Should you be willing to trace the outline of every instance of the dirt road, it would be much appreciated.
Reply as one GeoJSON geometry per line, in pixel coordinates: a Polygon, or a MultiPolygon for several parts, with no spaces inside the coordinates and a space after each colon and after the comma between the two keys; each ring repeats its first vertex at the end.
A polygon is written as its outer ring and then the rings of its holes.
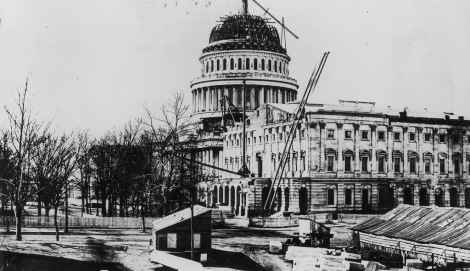
{"type": "MultiPolygon", "coordinates": [[[[150,252],[149,245],[150,233],[141,233],[136,230],[106,229],[71,229],[71,233],[60,235],[60,241],[56,243],[53,229],[35,228],[25,228],[22,242],[17,242],[14,235],[4,235],[3,243],[0,248],[0,261],[2,257],[10,264],[6,270],[46,270],[50,271],[61,270],[73,271],[77,270],[148,270],[153,265],[147,260],[150,252]]],[[[291,237],[298,227],[272,229],[258,228],[213,229],[212,238],[212,256],[206,265],[209,269],[218,270],[279,270],[283,271],[292,270],[292,265],[284,261],[282,255],[269,254],[269,241],[284,241],[291,237]]],[[[332,241],[332,245],[344,245],[347,239],[348,232],[346,227],[332,225],[332,233],[336,235],[332,241]]]]}

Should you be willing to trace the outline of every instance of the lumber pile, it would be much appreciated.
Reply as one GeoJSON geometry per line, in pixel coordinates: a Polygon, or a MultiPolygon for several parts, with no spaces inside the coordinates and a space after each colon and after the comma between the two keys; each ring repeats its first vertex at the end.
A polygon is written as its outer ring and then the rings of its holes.
{"type": "Polygon", "coordinates": [[[368,261],[361,261],[361,255],[343,252],[333,249],[306,247],[299,247],[291,246],[286,253],[285,259],[293,261],[293,271],[302,271],[306,270],[323,271],[373,271],[384,270],[387,268],[380,263],[368,261]]]}

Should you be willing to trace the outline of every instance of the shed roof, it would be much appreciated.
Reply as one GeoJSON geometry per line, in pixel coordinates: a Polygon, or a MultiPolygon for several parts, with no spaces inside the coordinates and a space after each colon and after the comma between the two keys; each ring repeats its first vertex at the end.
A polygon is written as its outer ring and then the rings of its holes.
{"type": "Polygon", "coordinates": [[[403,205],[399,205],[398,207],[387,213],[379,217],[375,217],[365,220],[351,228],[352,230],[375,235],[407,240],[421,243],[441,245],[465,249],[470,249],[470,209],[446,207],[435,207],[403,205]]]}
{"type": "MultiPolygon", "coordinates": [[[[187,208],[167,216],[160,219],[155,220],[152,224],[155,231],[158,231],[181,222],[188,220],[191,218],[191,208],[187,208]]],[[[208,212],[211,212],[211,210],[206,208],[199,205],[194,205],[194,212],[193,216],[195,217],[204,214],[208,212]]]]}

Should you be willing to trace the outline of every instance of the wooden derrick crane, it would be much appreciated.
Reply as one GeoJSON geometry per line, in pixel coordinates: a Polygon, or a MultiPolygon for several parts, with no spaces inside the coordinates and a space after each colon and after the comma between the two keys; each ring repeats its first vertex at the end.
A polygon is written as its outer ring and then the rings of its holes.
{"type": "Polygon", "coordinates": [[[296,131],[300,125],[302,120],[305,116],[305,108],[308,99],[312,91],[314,91],[324,67],[324,66],[329,55],[329,52],[323,54],[323,56],[320,62],[318,69],[315,68],[311,76],[301,101],[300,102],[294,113],[293,123],[291,124],[290,129],[286,143],[273,180],[270,187],[268,196],[266,202],[264,206],[264,215],[270,215],[272,210],[272,205],[276,197],[276,192],[280,184],[289,155],[293,142],[296,131]]]}

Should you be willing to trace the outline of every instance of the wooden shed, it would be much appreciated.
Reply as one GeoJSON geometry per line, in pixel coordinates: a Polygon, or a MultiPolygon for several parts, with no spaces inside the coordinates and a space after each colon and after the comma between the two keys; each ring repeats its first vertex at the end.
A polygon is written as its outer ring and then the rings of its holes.
{"type": "Polygon", "coordinates": [[[470,264],[470,209],[446,207],[399,205],[397,208],[379,217],[373,217],[365,220],[351,228],[353,232],[353,243],[360,248],[368,250],[378,250],[390,254],[403,254],[408,256],[412,255],[433,264],[440,261],[462,262],[470,264]]]}
{"type": "MultiPolygon", "coordinates": [[[[190,252],[191,248],[191,208],[187,208],[163,218],[154,221],[152,234],[154,247],[156,250],[172,252],[190,252]]],[[[195,204],[193,214],[194,251],[197,253],[208,253],[211,249],[211,232],[212,228],[211,223],[211,210],[195,204]]]]}

